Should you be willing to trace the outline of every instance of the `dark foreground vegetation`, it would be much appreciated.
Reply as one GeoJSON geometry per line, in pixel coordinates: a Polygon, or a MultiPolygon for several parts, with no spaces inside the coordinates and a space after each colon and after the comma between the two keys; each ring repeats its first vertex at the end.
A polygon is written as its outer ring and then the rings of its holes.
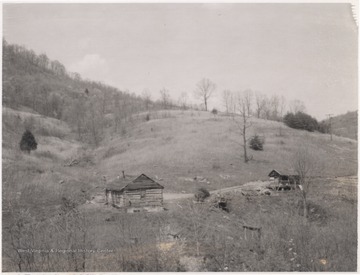
{"type": "MultiPolygon", "coordinates": [[[[64,199],[56,217],[40,221],[26,211],[15,212],[9,229],[3,236],[12,242],[5,242],[6,256],[12,260],[6,262],[6,271],[41,271],[45,272],[58,271],[100,271],[104,272],[119,271],[263,271],[355,271],[357,259],[356,254],[356,220],[351,217],[356,217],[356,197],[352,193],[356,188],[355,184],[339,191],[343,196],[337,196],[335,182],[328,183],[329,191],[311,197],[309,205],[309,216],[307,222],[303,219],[301,205],[295,192],[281,192],[274,196],[263,196],[245,197],[238,193],[224,195],[228,203],[229,213],[216,207],[214,196],[203,203],[197,203],[187,200],[167,205],[168,211],[156,213],[138,213],[130,215],[101,206],[86,205],[81,207],[74,202],[64,199]],[[245,232],[243,225],[257,226],[261,228],[260,235],[251,231],[245,232]],[[38,249],[28,252],[16,253],[18,247],[38,249]]],[[[319,181],[315,188],[320,190],[323,183],[319,181]]]]}

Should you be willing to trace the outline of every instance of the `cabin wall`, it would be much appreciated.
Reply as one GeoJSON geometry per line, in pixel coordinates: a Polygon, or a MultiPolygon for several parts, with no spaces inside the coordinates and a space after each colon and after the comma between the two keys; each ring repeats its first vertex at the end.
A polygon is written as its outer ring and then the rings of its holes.
{"type": "Polygon", "coordinates": [[[112,191],[108,191],[106,194],[106,201],[107,203],[111,203],[113,206],[120,207],[124,206],[124,197],[122,192],[118,192],[113,190],[112,191]]]}
{"type": "Polygon", "coordinates": [[[124,191],[124,205],[127,206],[136,207],[157,206],[162,206],[163,202],[163,190],[161,189],[148,189],[146,190],[133,190],[129,191],[129,190],[124,191]]]}
{"type": "Polygon", "coordinates": [[[151,205],[161,206],[163,203],[163,189],[150,189],[146,190],[146,199],[149,203],[151,205]]]}

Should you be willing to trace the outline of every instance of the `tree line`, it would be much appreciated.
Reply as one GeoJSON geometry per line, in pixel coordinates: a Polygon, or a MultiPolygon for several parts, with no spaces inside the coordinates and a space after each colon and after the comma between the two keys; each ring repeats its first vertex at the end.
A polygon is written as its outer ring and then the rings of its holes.
{"type": "MultiPolygon", "coordinates": [[[[255,117],[268,120],[283,121],[288,127],[310,131],[318,131],[322,133],[329,133],[330,129],[329,123],[325,121],[319,121],[304,112],[306,111],[305,104],[299,100],[294,100],[287,102],[286,98],[282,95],[280,96],[276,94],[269,96],[260,92],[249,89],[239,92],[234,92],[228,89],[222,90],[222,101],[226,114],[232,116],[237,114],[242,117],[241,131],[243,136],[249,126],[248,125],[251,117],[255,117]]],[[[202,100],[207,112],[208,101],[213,95],[217,85],[209,79],[204,78],[198,83],[194,92],[194,95],[202,100]]],[[[212,113],[217,113],[217,109],[214,108],[212,113]]],[[[246,146],[246,141],[244,136],[244,146],[246,146]]]]}
{"type": "Polygon", "coordinates": [[[37,54],[23,46],[9,43],[3,38],[3,105],[15,109],[27,108],[39,114],[65,121],[70,125],[79,140],[89,142],[97,145],[101,141],[106,128],[112,128],[114,134],[126,132],[126,128],[140,112],[149,112],[164,109],[200,109],[198,105],[190,104],[188,94],[184,91],[177,100],[173,100],[170,95],[170,91],[164,87],[159,91],[161,99],[153,100],[149,89],[145,89],[140,96],[128,90],[121,90],[98,81],[83,79],[79,73],[68,72],[63,64],[56,60],[50,60],[45,53],[37,54]]]}
{"type": "MultiPolygon", "coordinates": [[[[45,53],[39,55],[23,46],[8,43],[3,38],[3,105],[13,108],[27,107],[40,114],[68,122],[76,135],[78,139],[98,145],[104,135],[105,128],[111,127],[114,133],[126,131],[126,125],[133,120],[134,115],[143,112],[149,112],[162,109],[201,109],[208,110],[208,101],[215,94],[216,84],[205,77],[197,83],[193,93],[195,97],[201,99],[202,105],[189,104],[189,95],[183,91],[177,100],[173,100],[170,95],[170,91],[164,87],[159,91],[160,99],[156,101],[152,99],[150,91],[145,88],[140,96],[127,90],[123,91],[100,82],[83,79],[80,74],[68,72],[63,64],[56,60],[50,60],[45,53]]],[[[241,98],[245,101],[245,106],[241,110],[246,111],[246,115],[271,120],[282,121],[286,110],[298,117],[305,113],[305,104],[298,100],[287,102],[284,96],[274,95],[270,96],[249,89],[242,92],[241,98]]],[[[239,112],[239,93],[228,90],[224,90],[221,95],[226,114],[239,112]]],[[[288,114],[285,123],[291,127],[298,127],[303,121],[310,122],[307,118],[300,123],[288,114]]],[[[327,131],[324,123],[315,125],[313,120],[313,126],[306,127],[307,130],[318,130],[323,132],[327,131]]]]}
{"type": "Polygon", "coordinates": [[[114,133],[125,131],[126,125],[133,120],[135,115],[141,112],[153,110],[175,108],[170,99],[169,93],[165,88],[163,92],[164,96],[160,101],[152,101],[149,93],[145,92],[140,96],[127,90],[123,91],[100,82],[83,79],[80,74],[68,72],[63,64],[58,61],[49,59],[45,53],[39,55],[23,46],[8,43],[3,39],[3,105],[15,109],[27,108],[39,114],[65,121],[69,124],[80,140],[89,142],[97,145],[101,140],[107,127],[111,127],[114,133]]]}

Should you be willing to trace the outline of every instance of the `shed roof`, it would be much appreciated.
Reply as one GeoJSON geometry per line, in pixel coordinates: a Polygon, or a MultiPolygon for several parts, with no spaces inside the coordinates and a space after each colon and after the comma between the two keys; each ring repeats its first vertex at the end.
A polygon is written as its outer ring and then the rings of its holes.
{"type": "Polygon", "coordinates": [[[268,176],[271,177],[273,177],[275,175],[294,175],[294,172],[290,170],[280,170],[282,171],[276,170],[275,169],[271,171],[268,176]]]}

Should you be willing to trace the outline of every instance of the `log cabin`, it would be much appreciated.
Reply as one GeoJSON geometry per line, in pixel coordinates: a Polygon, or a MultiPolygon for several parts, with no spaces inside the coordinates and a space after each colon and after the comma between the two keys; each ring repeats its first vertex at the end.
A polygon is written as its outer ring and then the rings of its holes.
{"type": "Polygon", "coordinates": [[[118,208],[123,208],[128,212],[132,212],[155,211],[163,207],[163,191],[164,187],[150,178],[144,174],[141,175],[129,182],[124,179],[118,180],[114,183],[106,187],[105,192],[106,199],[106,203],[118,208]]]}

